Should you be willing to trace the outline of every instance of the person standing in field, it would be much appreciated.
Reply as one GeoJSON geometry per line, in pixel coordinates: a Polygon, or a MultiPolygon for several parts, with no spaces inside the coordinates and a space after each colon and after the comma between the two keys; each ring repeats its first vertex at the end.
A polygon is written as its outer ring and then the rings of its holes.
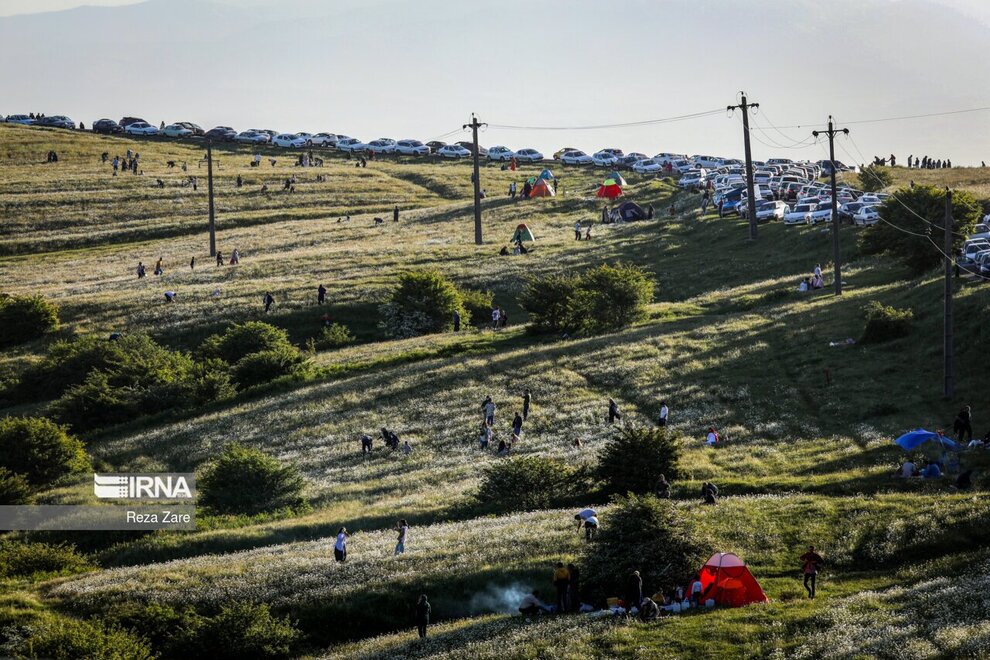
{"type": "Polygon", "coordinates": [[[582,226],[580,221],[577,221],[574,226],[575,240],[581,240],[582,234],[582,226]]]}
{"type": "Polygon", "coordinates": [[[223,266],[224,264],[224,259],[221,251],[217,251],[216,258],[216,266],[223,266]]]}
{"type": "Polygon", "coordinates": [[[405,550],[405,545],[408,535],[408,523],[404,518],[398,521],[397,526],[398,536],[394,554],[397,555],[403,554],[405,550]]]}
{"type": "Polygon", "coordinates": [[[617,420],[621,421],[621,414],[618,407],[617,403],[612,398],[608,398],[608,423],[613,424],[617,420]]]}
{"type": "Polygon", "coordinates": [[[824,559],[816,551],[814,546],[809,546],[808,551],[799,558],[803,565],[803,572],[804,576],[803,583],[810,599],[815,598],[816,590],[817,575],[824,563],[824,559]]]}
{"type": "Polygon", "coordinates": [[[427,629],[429,624],[431,612],[431,606],[425,594],[420,596],[416,605],[416,620],[419,638],[425,638],[427,635],[427,629]]]}
{"type": "Polygon", "coordinates": [[[271,292],[266,292],[266,293],[263,299],[264,305],[264,312],[267,313],[269,312],[272,305],[274,304],[275,300],[271,292]]]}
{"type": "Polygon", "coordinates": [[[568,592],[570,581],[570,574],[568,570],[562,562],[558,562],[554,571],[553,578],[553,583],[556,589],[556,612],[561,613],[566,612],[568,608],[568,592]]]}
{"type": "Polygon", "coordinates": [[[528,388],[524,390],[523,399],[523,408],[522,417],[524,421],[528,418],[528,415],[530,411],[531,399],[531,394],[528,388]]]}
{"type": "Polygon", "coordinates": [[[335,561],[340,562],[346,561],[347,553],[347,547],[346,549],[347,540],[350,535],[346,529],[346,527],[341,527],[337,535],[334,550],[335,561]]]}
{"type": "Polygon", "coordinates": [[[669,409],[665,401],[661,401],[661,406],[658,419],[658,427],[664,427],[667,425],[667,421],[669,413],[669,409]]]}
{"type": "Polygon", "coordinates": [[[456,309],[453,313],[453,328],[454,332],[459,332],[460,328],[461,318],[459,313],[456,309]]]}
{"type": "Polygon", "coordinates": [[[191,258],[189,266],[190,266],[190,270],[194,270],[195,266],[195,256],[191,257],[191,258]]]}
{"type": "Polygon", "coordinates": [[[497,408],[491,396],[487,396],[482,405],[485,421],[488,425],[493,426],[495,418],[495,412],[497,408]]]}
{"type": "Polygon", "coordinates": [[[399,207],[396,205],[393,210],[393,221],[398,223],[400,214],[399,207]]]}
{"type": "Polygon", "coordinates": [[[318,304],[323,305],[325,302],[326,294],[326,290],[325,286],[321,283],[318,287],[318,304]]]}

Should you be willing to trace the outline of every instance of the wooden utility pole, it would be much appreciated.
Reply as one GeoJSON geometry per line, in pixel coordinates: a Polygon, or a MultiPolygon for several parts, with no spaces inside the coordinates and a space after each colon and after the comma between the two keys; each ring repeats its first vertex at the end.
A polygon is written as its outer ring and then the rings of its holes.
{"type": "Polygon", "coordinates": [[[748,109],[753,107],[758,108],[759,103],[747,103],[745,92],[741,92],[741,104],[733,106],[727,106],[727,110],[741,109],[743,118],[744,136],[744,146],[746,170],[747,198],[747,208],[749,224],[749,237],[752,241],[757,239],[757,232],[756,203],[754,192],[754,182],[750,140],[750,132],[748,114],[748,109]]]}
{"type": "Polygon", "coordinates": [[[828,121],[828,130],[824,132],[816,131],[811,132],[816,139],[820,134],[828,135],[829,143],[831,202],[834,270],[835,288],[835,295],[841,295],[842,291],[841,268],[841,258],[839,234],[840,225],[838,212],[834,141],[835,135],[841,132],[848,135],[849,131],[847,128],[835,129],[833,125],[833,119],[830,114],[828,121]]]}
{"type": "Polygon", "coordinates": [[[210,257],[216,257],[216,238],[215,213],[213,175],[212,148],[212,141],[207,139],[208,186],[209,208],[209,229],[210,257]]]}
{"type": "Polygon", "coordinates": [[[463,125],[463,128],[472,128],[473,134],[473,167],[474,201],[475,237],[475,243],[480,246],[483,242],[482,233],[481,210],[480,163],[479,165],[480,151],[478,141],[478,129],[482,126],[488,125],[479,122],[476,116],[472,112],[471,123],[463,125]]]}
{"type": "Polygon", "coordinates": [[[952,260],[953,248],[953,227],[952,192],[947,186],[945,192],[944,249],[945,256],[944,273],[944,397],[948,399],[954,396],[955,377],[954,373],[953,304],[952,260]]]}

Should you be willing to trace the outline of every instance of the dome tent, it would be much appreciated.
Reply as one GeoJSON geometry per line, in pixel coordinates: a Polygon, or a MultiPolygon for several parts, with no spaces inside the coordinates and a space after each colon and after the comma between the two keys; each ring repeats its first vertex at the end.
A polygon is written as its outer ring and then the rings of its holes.
{"type": "Polygon", "coordinates": [[[546,168],[542,170],[539,176],[540,179],[549,180],[554,180],[555,178],[551,170],[546,168]]]}
{"type": "Polygon", "coordinates": [[[622,190],[616,180],[611,178],[607,178],[602,183],[598,189],[596,196],[601,198],[602,197],[612,200],[622,195],[622,190]]]}
{"type": "Polygon", "coordinates": [[[555,192],[553,188],[546,179],[540,178],[533,186],[529,197],[555,197],[555,192]]]}
{"type": "Polygon", "coordinates": [[[511,241],[513,243],[527,241],[534,242],[535,238],[532,232],[527,225],[524,223],[518,225],[513,234],[511,241]]]}
{"type": "Polygon", "coordinates": [[[648,216],[647,212],[640,206],[634,202],[628,201],[619,205],[617,210],[622,220],[627,222],[646,219],[648,216]]]}
{"type": "Polygon", "coordinates": [[[713,599],[715,604],[731,607],[739,607],[755,603],[769,602],[768,598],[743,561],[733,553],[715,553],[700,570],[703,600],[713,599]]]}
{"type": "Polygon", "coordinates": [[[627,182],[626,181],[617,170],[613,170],[606,175],[605,179],[614,179],[616,183],[620,186],[626,186],[627,182]]]}

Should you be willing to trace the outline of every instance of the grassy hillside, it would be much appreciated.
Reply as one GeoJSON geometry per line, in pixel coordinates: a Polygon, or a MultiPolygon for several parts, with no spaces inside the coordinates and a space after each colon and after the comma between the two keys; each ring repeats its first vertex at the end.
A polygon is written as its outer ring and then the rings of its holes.
{"type": "MultiPolygon", "coordinates": [[[[573,223],[597,221],[602,205],[593,195],[602,171],[557,167],[565,193],[555,198],[512,202],[503,196],[509,182],[540,172],[536,165],[515,173],[485,165],[484,246],[474,246],[469,164],[410,159],[371,160],[365,169],[330,153],[323,168],[295,168],[291,152],[264,152],[278,161],[252,169],[247,148],[218,149],[218,246],[243,255],[239,266],[216,267],[208,255],[203,150],[192,143],[114,138],[0,125],[0,253],[2,292],[42,293],[61,305],[62,336],[146,332],[171,348],[192,351],[205,336],[239,320],[264,320],[284,328],[299,346],[318,333],[324,312],[353,329],[357,344],[313,354],[314,374],[196,409],[144,418],[85,436],[88,450],[102,470],[194,470],[231,440],[258,447],[303,471],[313,512],[283,519],[204,518],[196,532],[148,534],[110,544],[79,538],[98,568],[76,577],[10,583],[0,611],[30,618],[37,607],[64,614],[108,614],[123,601],[189,604],[206,612],[233,601],[265,602],[300,623],[310,654],[341,657],[848,657],[858,651],[880,657],[978,657],[987,644],[986,604],[958,594],[965,573],[987,579],[984,455],[966,454],[963,465],[977,469],[975,494],[954,494],[947,480],[908,483],[889,476],[903,456],[889,441],[909,428],[949,428],[959,406],[972,404],[980,436],[990,399],[984,384],[984,323],[990,296],[979,282],[957,282],[957,399],[941,399],[941,282],[938,272],[911,278],[898,264],[856,253],[856,228],[843,229],[845,295],[797,294],[797,284],[818,262],[830,273],[831,237],[822,228],[761,225],[759,241],[749,242],[743,222],[699,213],[696,194],[679,192],[671,182],[628,174],[627,197],[658,210],[657,220],[594,227],[592,241],[574,241],[573,223]],[[489,394],[500,404],[496,432],[505,433],[525,387],[533,391],[534,407],[518,452],[586,466],[615,431],[604,422],[608,396],[620,402],[626,424],[651,424],[665,399],[671,407],[671,427],[685,451],[673,496],[694,529],[717,549],[741,554],[774,603],[768,606],[681,617],[647,627],[565,616],[523,625],[500,595],[549,585],[550,562],[575,559],[583,548],[567,510],[492,514],[474,498],[483,468],[500,459],[477,450],[478,405],[489,394]],[[656,277],[657,295],[644,322],[608,335],[560,338],[529,336],[517,297],[525,277],[619,262],[639,264],[656,277]],[[378,307],[403,268],[436,267],[460,286],[493,291],[510,316],[510,327],[390,341],[379,327],[378,307]],[[872,299],[915,311],[910,335],[881,344],[832,345],[863,335],[863,306],[872,299]],[[796,557],[812,542],[830,559],[818,600],[803,600],[796,557]],[[409,637],[409,609],[419,592],[429,593],[440,626],[427,644],[409,637]],[[411,455],[360,452],[359,436],[384,426],[394,429],[415,448],[411,455]],[[130,149],[140,151],[144,175],[113,175],[99,157],[130,149]],[[497,255],[521,221],[531,226],[538,240],[528,256],[497,255]],[[402,516],[413,525],[408,554],[391,557],[392,526],[402,516]],[[347,564],[332,562],[332,537],[342,524],[355,531],[347,564]],[[698,486],[711,479],[725,496],[718,508],[697,505],[698,486]],[[718,425],[726,441],[715,450],[701,445],[707,426],[718,425]],[[933,617],[932,602],[961,599],[960,611],[933,617]],[[267,290],[277,298],[273,312],[265,316],[260,299],[267,290]],[[319,283],[327,286],[329,306],[315,305],[319,283]],[[147,279],[133,275],[139,259],[149,267],[147,279]],[[59,164],[43,163],[48,149],[59,152],[59,164]],[[295,193],[278,190],[295,174],[295,193]],[[167,289],[178,291],[177,304],[164,302],[167,289]],[[182,184],[189,175],[198,177],[198,191],[182,184]],[[160,256],[166,275],[149,274],[160,256]],[[899,630],[914,625],[906,647],[899,630]]],[[[26,344],[2,353],[0,377],[10,381],[45,354],[52,338],[26,344]]],[[[924,172],[924,182],[964,186],[983,200],[990,182],[979,169],[924,172]]],[[[45,502],[79,502],[84,492],[67,484],[43,494],[45,502]]],[[[45,413],[50,402],[37,400],[0,410],[0,414],[45,413]]]]}

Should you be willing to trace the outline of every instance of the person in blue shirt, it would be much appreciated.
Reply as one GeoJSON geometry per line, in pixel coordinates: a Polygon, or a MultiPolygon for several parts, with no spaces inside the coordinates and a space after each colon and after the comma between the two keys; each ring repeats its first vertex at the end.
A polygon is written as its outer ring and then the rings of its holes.
{"type": "Polygon", "coordinates": [[[942,472],[937,463],[933,462],[928,462],[921,475],[925,478],[938,478],[942,476],[942,472]]]}

